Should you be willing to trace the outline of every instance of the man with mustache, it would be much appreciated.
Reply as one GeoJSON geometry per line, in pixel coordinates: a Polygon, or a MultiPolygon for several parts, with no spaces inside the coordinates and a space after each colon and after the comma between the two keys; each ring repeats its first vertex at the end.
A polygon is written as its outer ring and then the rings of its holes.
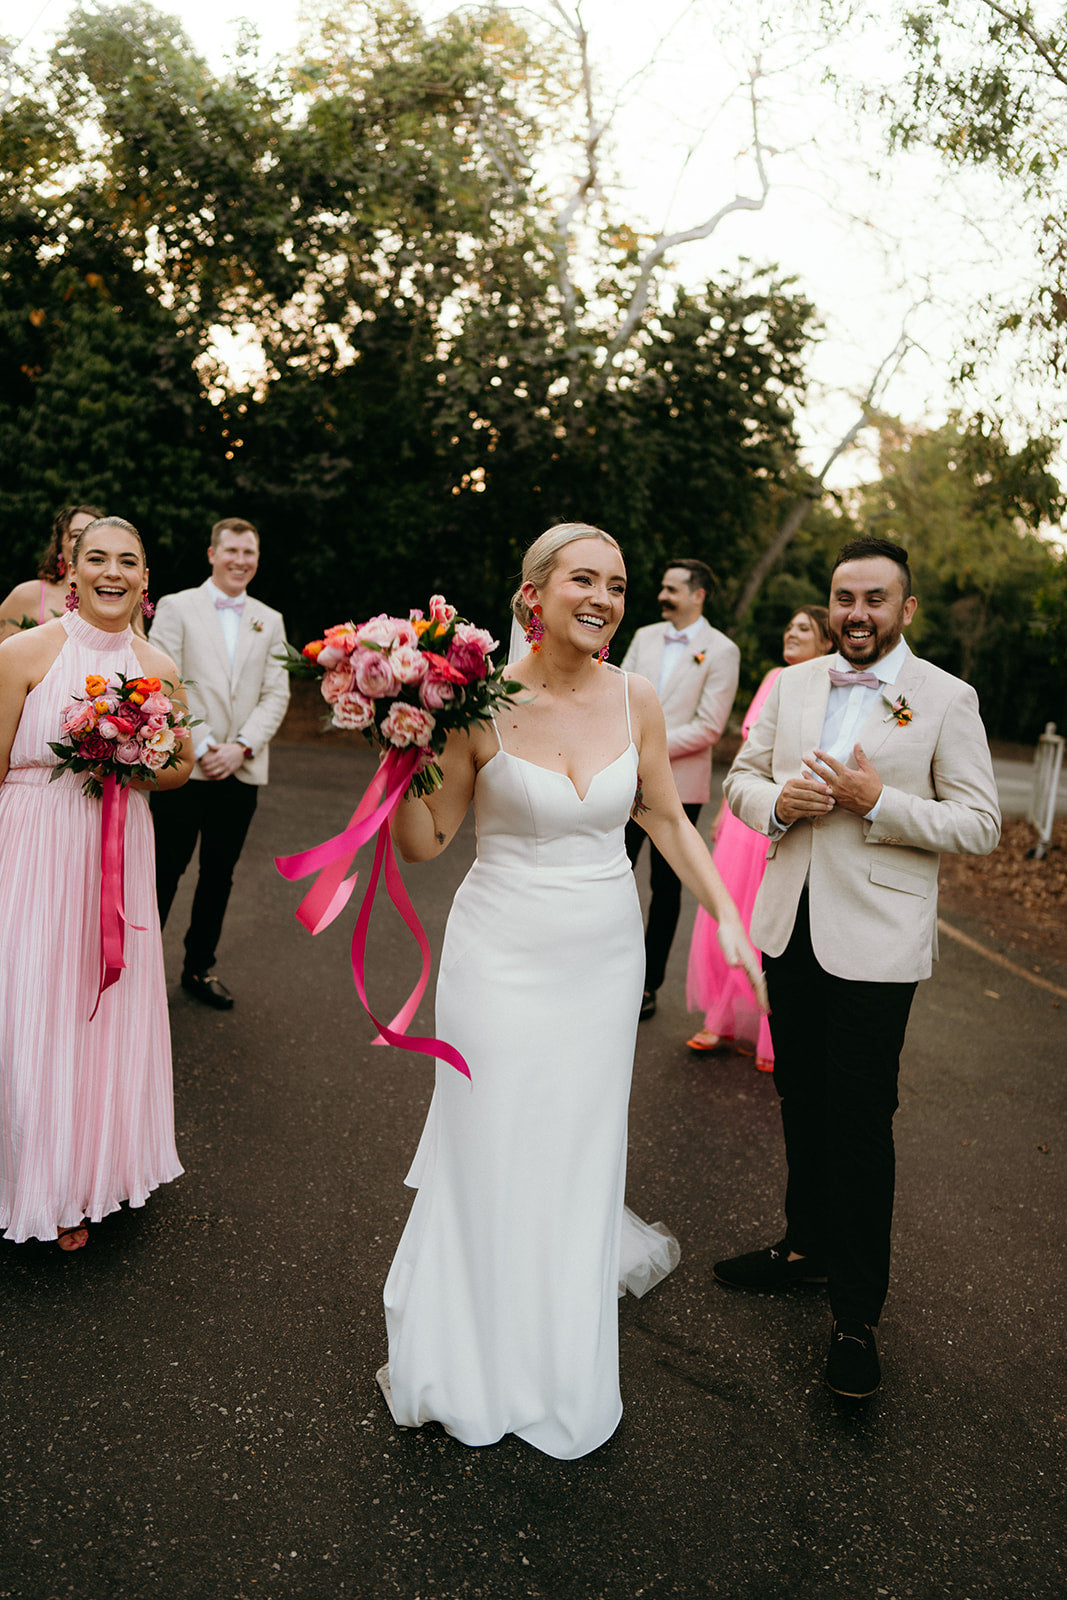
{"type": "Polygon", "coordinates": [[[180,879],[200,841],[198,880],[185,945],[182,988],[198,1001],[224,1011],[235,1004],[229,989],[212,973],[234,873],[256,806],[259,789],[268,778],[268,745],[282,722],[289,701],[289,679],[279,660],[285,640],[282,615],[245,592],[260,563],[258,531],[246,520],[229,516],[214,525],[207,554],[212,573],[202,586],[160,598],[149,639],[172,656],[188,686],[188,702],[199,723],[193,730],[195,767],[186,789],[151,796],[155,832],[157,895],[161,927],[165,922],[180,879]]]}
{"type": "Polygon", "coordinates": [[[767,1290],[827,1281],[833,1322],[826,1378],[833,1391],[857,1400],[875,1391],[881,1376],[874,1335],[888,1286],[894,1182],[893,1131],[899,1061],[914,991],[936,955],[937,876],[940,851],[987,854],[998,844],[1000,815],[991,759],[974,689],[911,653],[902,635],[916,611],[906,550],[886,540],[865,537],[842,548],[832,574],[828,621],[837,652],[785,669],[723,786],[730,809],[748,826],[770,836],[767,867],[752,916],[751,937],[764,956],[787,1165],[786,1236],[775,1246],[715,1263],[715,1278],[734,1288],[767,1290]]]}
{"type": "MultiPolygon", "coordinates": [[[[622,663],[623,670],[641,674],[656,687],[666,720],[671,771],[687,817],[695,823],[702,805],[710,796],[712,749],[726,726],[737,689],[740,657],[738,647],[704,618],[702,609],[715,581],[710,568],[700,560],[688,558],[668,561],[658,598],[663,622],[637,630],[622,663]]],[[[646,969],[640,1015],[643,1020],[653,1015],[680,912],[681,884],[655,846],[650,844],[651,897],[645,941],[646,969]]],[[[647,834],[633,821],[626,829],[626,850],[634,864],[647,834]]]]}

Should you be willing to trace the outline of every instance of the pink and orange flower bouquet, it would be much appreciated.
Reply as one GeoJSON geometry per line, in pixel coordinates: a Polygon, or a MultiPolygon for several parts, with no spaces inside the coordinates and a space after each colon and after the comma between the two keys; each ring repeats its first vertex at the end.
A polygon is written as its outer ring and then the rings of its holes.
{"type": "Polygon", "coordinates": [[[448,1062],[469,1078],[469,1070],[461,1054],[443,1040],[410,1037],[406,1031],[425,990],[430,968],[429,944],[405,889],[393,850],[388,822],[406,793],[430,794],[442,784],[439,756],[450,733],[489,720],[497,706],[519,691],[520,685],[505,679],[490,657],[498,644],[489,633],[462,619],[441,595],[434,595],[427,615],[414,609],[406,619],[380,614],[361,624],[337,624],[299,651],[287,644],[283,663],[294,676],[317,679],[330,712],[328,726],[362,732],[383,755],[376,774],[343,832],[311,850],[275,860],[281,874],[292,881],[315,873],[315,881],[296,911],[297,919],[314,935],[325,929],[348,903],[358,875],[345,876],[360,847],[376,837],[375,857],[352,939],[352,975],[359,997],[379,1032],[374,1042],[402,1046],[448,1062]],[[398,1013],[387,1026],[374,1017],[366,997],[364,971],[368,926],[378,881],[383,874],[389,897],[412,933],[422,954],[422,974],[398,1013]]]}
{"type": "Polygon", "coordinates": [[[95,673],[86,677],[84,695],[75,695],[59,721],[63,740],[48,743],[58,758],[48,781],[54,781],[65,771],[86,775],[81,791],[90,799],[102,799],[101,826],[101,979],[92,1018],[106,989],[116,983],[124,967],[124,843],[129,784],[136,779],[156,785],[157,773],[179,763],[182,741],[195,720],[163,691],[163,681],[154,677],[129,678],[117,672],[112,680],[95,673]]]}

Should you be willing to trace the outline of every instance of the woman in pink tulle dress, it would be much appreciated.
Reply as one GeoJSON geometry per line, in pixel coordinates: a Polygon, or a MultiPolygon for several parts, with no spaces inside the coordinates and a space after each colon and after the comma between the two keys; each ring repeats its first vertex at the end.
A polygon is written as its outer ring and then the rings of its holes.
{"type": "MultiPolygon", "coordinates": [[[[704,1027],[686,1042],[693,1051],[711,1051],[721,1044],[734,1044],[740,1054],[754,1054],[760,1071],[773,1071],[773,1051],[768,1018],[757,1009],[750,987],[737,979],[736,969],[727,966],[718,944],[716,924],[701,906],[697,913],[689,955],[687,982],[687,1007],[705,1012],[704,1027]]],[[[747,828],[723,804],[716,826],[713,860],[741,916],[746,932],[765,867],[768,838],[747,828]]],[[[816,605],[799,607],[783,635],[783,657],[787,667],[829,652],[831,645],[826,607],[816,605]]],[[[749,733],[781,668],[773,668],[763,679],[741,725],[743,738],[749,733]]]]}
{"type": "MultiPolygon", "coordinates": [[[[49,782],[57,760],[48,743],[62,740],[60,720],[75,694],[84,695],[87,674],[151,676],[177,684],[178,674],[170,658],[131,631],[131,622],[147,589],[147,571],[141,538],[127,522],[105,518],[89,524],[76,541],[71,575],[78,609],[0,643],[0,1227],[8,1240],[55,1240],[68,1251],[87,1243],[86,1220],[95,1222],[126,1201],[138,1207],[156,1186],[182,1173],[174,1144],[170,1033],[154,882],[153,839],[147,795],[131,786],[125,823],[125,969],[103,995],[91,1021],[101,977],[101,801],[83,795],[84,776],[65,771],[49,782]]],[[[192,766],[191,741],[185,738],[179,765],[159,772],[161,788],[184,783],[192,766]]]]}

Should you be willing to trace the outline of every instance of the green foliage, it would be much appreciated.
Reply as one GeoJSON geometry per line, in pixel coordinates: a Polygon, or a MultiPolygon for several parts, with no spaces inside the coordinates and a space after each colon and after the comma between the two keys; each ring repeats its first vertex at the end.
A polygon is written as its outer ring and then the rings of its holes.
{"type": "Polygon", "coordinates": [[[882,431],[881,479],[859,495],[856,512],[868,530],[896,540],[908,548],[919,605],[908,639],[921,654],[975,684],[989,728],[1009,741],[1035,739],[1049,719],[1064,724],[1065,682],[1062,666],[1063,628],[1062,598],[1067,572],[1065,557],[1035,531],[1063,514],[1063,492],[1047,468],[1054,448],[1048,439],[1029,440],[1019,451],[1011,451],[996,426],[985,419],[953,419],[941,429],[918,433],[887,424],[882,431]]]}

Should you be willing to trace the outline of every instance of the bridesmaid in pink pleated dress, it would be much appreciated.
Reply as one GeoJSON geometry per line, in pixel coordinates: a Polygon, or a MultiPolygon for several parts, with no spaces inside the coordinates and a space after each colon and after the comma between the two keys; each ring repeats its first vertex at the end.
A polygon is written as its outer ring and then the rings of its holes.
{"type": "MultiPolygon", "coordinates": [[[[773,1071],[773,1050],[768,1019],[755,1005],[750,987],[737,980],[737,969],[728,967],[717,943],[717,925],[702,907],[698,908],[690,949],[687,978],[687,1008],[705,1011],[704,1027],[686,1042],[693,1051],[711,1051],[721,1043],[734,1045],[742,1055],[755,1053],[758,1070],[773,1071]]],[[[739,912],[746,934],[765,867],[768,839],[744,826],[723,804],[716,824],[713,860],[739,912]]],[[[799,607],[783,635],[783,657],[787,667],[828,652],[831,648],[827,609],[819,605],[799,607]]],[[[756,721],[772,685],[782,668],[774,668],[764,677],[741,724],[744,738],[756,721]]]]}
{"type": "MultiPolygon", "coordinates": [[[[174,1143],[170,1036],[160,934],[154,894],[153,838],[147,795],[131,785],[125,831],[125,969],[93,1010],[100,979],[101,802],[82,795],[84,776],[66,772],[49,782],[56,758],[48,743],[61,738],[60,717],[90,673],[155,676],[178,685],[178,672],[169,657],[132,632],[131,623],[147,590],[148,574],[140,536],[122,519],[102,518],[83,529],[74,547],[72,573],[77,610],[0,643],[0,1228],[10,1241],[55,1240],[67,1251],[87,1243],[86,1220],[96,1222],[126,1201],[140,1207],[152,1189],[182,1173],[174,1143]]],[[[187,780],[192,764],[191,740],[185,738],[180,765],[159,773],[160,787],[176,787],[187,780]]]]}

